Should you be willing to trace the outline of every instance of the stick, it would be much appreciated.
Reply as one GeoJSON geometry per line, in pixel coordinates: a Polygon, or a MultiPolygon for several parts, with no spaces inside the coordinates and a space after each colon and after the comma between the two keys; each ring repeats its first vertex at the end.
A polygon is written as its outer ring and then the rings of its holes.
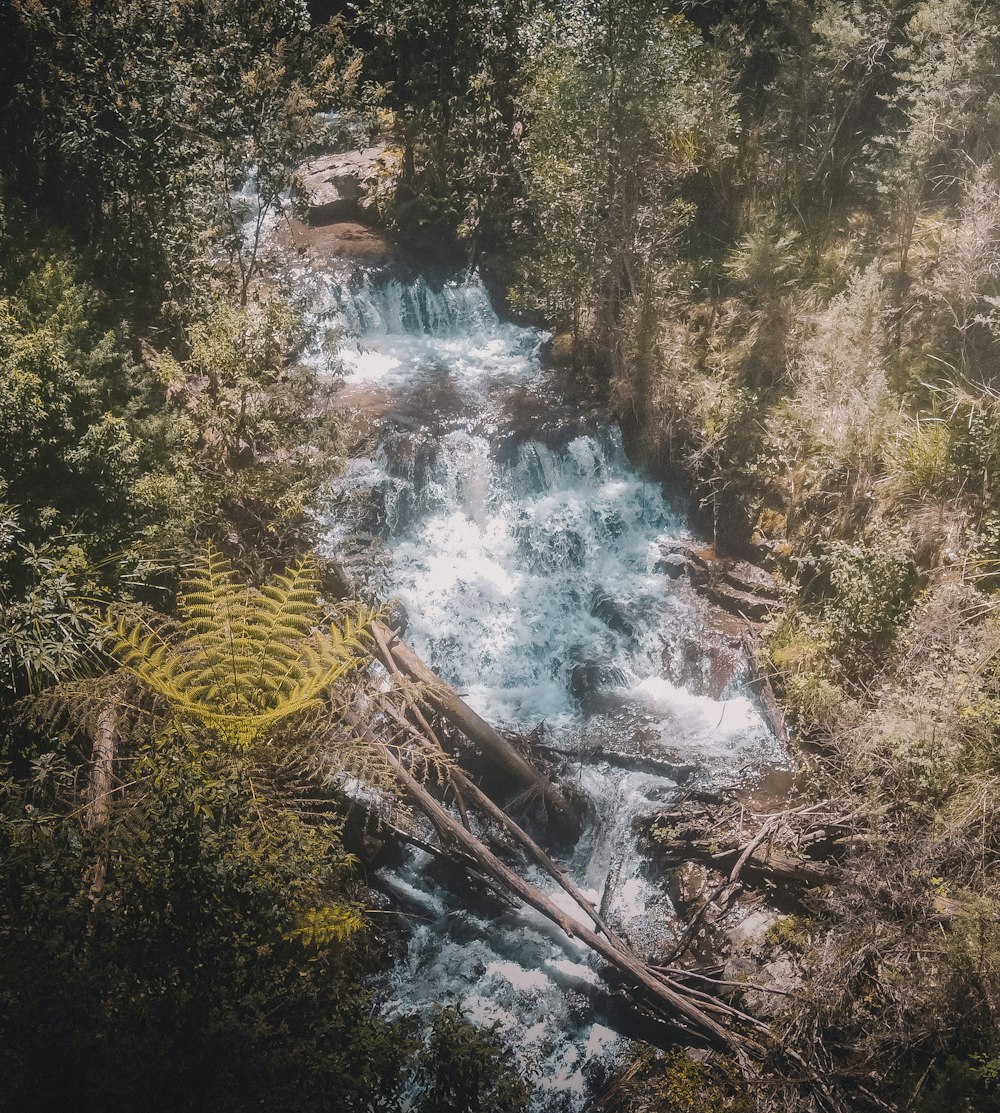
{"type": "MultiPolygon", "coordinates": [[[[539,845],[485,793],[458,768],[450,768],[447,775],[461,791],[488,816],[500,825],[531,857],[550,876],[568,893],[613,945],[621,949],[627,947],[575,884],[539,845]]],[[[395,719],[410,729],[415,730],[394,706],[386,704],[387,708],[395,719]]]]}
{"type": "MultiPolygon", "coordinates": [[[[571,923],[563,911],[539,890],[518,876],[459,823],[452,818],[421,783],[415,780],[396,755],[387,747],[349,710],[344,710],[345,719],[363,741],[379,751],[396,773],[403,787],[439,831],[447,835],[477,861],[481,869],[503,888],[511,892],[559,927],[569,938],[578,938],[613,966],[674,1012],[679,1013],[714,1042],[736,1048],[747,1043],[745,1039],[726,1029],[691,999],[692,991],[675,983],[663,975],[656,975],[631,952],[618,949],[607,939],[581,924],[571,923]]],[[[738,1013],[730,1007],[713,1002],[732,1016],[738,1013]]]]}

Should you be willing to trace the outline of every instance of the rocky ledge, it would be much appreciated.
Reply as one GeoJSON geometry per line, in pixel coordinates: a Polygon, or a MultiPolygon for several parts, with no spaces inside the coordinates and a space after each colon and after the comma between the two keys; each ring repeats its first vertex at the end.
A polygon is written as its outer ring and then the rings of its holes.
{"type": "Polygon", "coordinates": [[[719,557],[713,546],[683,541],[668,541],[662,545],[662,557],[656,569],[675,579],[685,574],[695,589],[731,614],[744,618],[751,622],[760,622],[782,602],[779,583],[766,570],[746,561],[719,557]]]}

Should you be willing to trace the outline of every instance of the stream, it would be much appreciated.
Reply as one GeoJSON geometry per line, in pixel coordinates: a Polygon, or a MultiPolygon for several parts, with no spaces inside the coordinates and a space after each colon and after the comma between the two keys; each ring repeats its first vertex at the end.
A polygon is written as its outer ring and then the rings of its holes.
{"type": "MultiPolygon", "coordinates": [[[[333,508],[324,524],[326,546],[364,586],[406,611],[406,642],[490,722],[530,733],[560,764],[560,776],[589,800],[590,819],[580,841],[561,855],[567,870],[623,936],[648,957],[674,936],[675,919],[669,898],[649,876],[633,830],[635,821],[669,802],[680,785],[750,785],[787,760],[743,685],[744,675],[735,658],[726,670],[700,648],[706,640],[707,607],[682,580],[673,581],[658,567],[663,541],[689,537],[686,519],[666,501],[660,487],[629,464],[618,427],[565,395],[541,358],[544,334],[499,318],[479,278],[440,283],[358,269],[309,274],[317,338],[305,357],[323,372],[343,377],[342,400],[375,417],[368,455],[351,458],[331,497],[333,508]]],[[[374,881],[405,914],[409,929],[405,952],[377,987],[388,1016],[429,1010],[434,1002],[459,1002],[469,1019],[498,1026],[537,1076],[539,1110],[577,1113],[627,1058],[632,1036],[627,1012],[606,985],[592,956],[533,912],[493,905],[477,907],[445,884],[428,853],[416,849],[374,881]]],[[[526,875],[572,915],[587,919],[550,880],[529,869],[526,875]]]]}

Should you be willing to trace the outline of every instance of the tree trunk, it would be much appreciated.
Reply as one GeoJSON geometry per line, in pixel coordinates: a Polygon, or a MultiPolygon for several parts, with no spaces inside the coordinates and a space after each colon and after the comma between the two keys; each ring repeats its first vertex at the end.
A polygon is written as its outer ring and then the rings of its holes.
{"type": "Polygon", "coordinates": [[[521,784],[537,792],[557,818],[578,828],[578,817],[559,785],[540,772],[489,724],[461,699],[453,689],[442,682],[428,666],[388,628],[376,621],[373,625],[384,659],[387,653],[391,660],[383,661],[392,672],[394,665],[416,681],[428,686],[427,698],[447,720],[483,751],[497,765],[521,784]]]}
{"type": "Polygon", "coordinates": [[[713,1043],[740,1049],[749,1041],[728,1029],[708,1013],[713,1012],[726,1017],[740,1016],[737,1010],[698,991],[692,991],[646,965],[628,949],[618,946],[584,925],[573,921],[543,893],[517,875],[446,811],[423,785],[414,778],[391,749],[387,747],[350,711],[344,711],[345,718],[357,735],[368,745],[377,750],[394,770],[401,785],[443,838],[447,838],[478,864],[479,868],[503,890],[516,896],[555,924],[570,938],[578,938],[617,970],[674,1014],[678,1013],[713,1043]],[[701,1004],[695,1004],[695,996],[701,999],[701,1004]]]}
{"type": "MultiPolygon", "coordinates": [[[[82,820],[84,829],[89,832],[97,832],[105,829],[109,824],[111,796],[114,786],[114,764],[116,753],[118,704],[116,700],[108,700],[99,711],[93,750],[93,757],[82,820]]],[[[105,885],[107,870],[107,858],[103,850],[95,861],[89,887],[91,900],[96,902],[100,898],[105,885]]]]}
{"type": "Polygon", "coordinates": [[[103,705],[99,713],[94,743],[92,764],[83,816],[83,826],[88,831],[100,830],[107,826],[110,814],[110,800],[113,789],[113,770],[116,751],[117,731],[117,705],[113,700],[103,705]]]}

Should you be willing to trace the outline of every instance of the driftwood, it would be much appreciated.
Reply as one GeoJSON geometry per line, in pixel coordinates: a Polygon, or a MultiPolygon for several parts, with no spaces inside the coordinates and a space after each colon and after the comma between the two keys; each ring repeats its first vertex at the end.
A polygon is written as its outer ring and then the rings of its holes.
{"type": "Polygon", "coordinates": [[[697,861],[724,875],[728,885],[738,882],[745,871],[756,878],[800,886],[830,885],[840,877],[840,866],[824,858],[837,848],[840,834],[846,830],[844,817],[831,815],[820,805],[791,809],[756,817],[748,816],[738,804],[710,806],[694,801],[661,813],[653,824],[657,856],[669,864],[697,861]],[[748,818],[756,828],[748,834],[744,829],[748,818]]]}
{"type": "Polygon", "coordinates": [[[797,857],[773,846],[721,846],[715,839],[674,839],[661,844],[662,852],[668,861],[698,861],[724,872],[735,871],[737,865],[743,871],[780,882],[808,886],[830,884],[838,878],[840,870],[831,863],[797,857]]]}
{"type": "Polygon", "coordinates": [[[395,633],[379,622],[374,622],[373,628],[383,661],[390,670],[399,669],[414,680],[427,686],[428,697],[443,717],[475,744],[496,764],[523,786],[538,792],[552,811],[562,820],[578,825],[576,813],[559,785],[538,770],[434,673],[395,633]]]}
{"type": "MultiPolygon", "coordinates": [[[[557,882],[591,918],[596,928],[603,932],[613,944],[621,946],[622,942],[606,922],[602,913],[598,911],[566,874],[562,871],[545,851],[485,793],[456,766],[449,769],[449,778],[462,818],[463,824],[468,830],[469,826],[463,800],[467,795],[486,816],[500,825],[545,872],[557,882]]],[[[439,739],[418,705],[410,703],[409,708],[424,734],[417,736],[420,742],[429,741],[434,748],[443,750],[439,739]]],[[[373,632],[387,666],[394,675],[399,676],[400,672],[381,629],[376,628],[373,632]]],[[[405,729],[415,730],[406,718],[405,710],[401,711],[390,702],[385,702],[386,709],[405,729]]]]}
{"type": "MultiPolygon", "coordinates": [[[[458,789],[457,799],[467,798],[490,819],[499,824],[508,835],[523,848],[536,864],[563,888],[592,920],[596,929],[603,933],[614,945],[621,947],[626,946],[607,923],[603,916],[535,840],[457,767],[453,767],[448,770],[447,776],[452,786],[458,789]]],[[[390,705],[386,708],[403,726],[409,726],[401,712],[390,705]]],[[[468,829],[468,824],[463,818],[463,825],[468,829]]]]}

